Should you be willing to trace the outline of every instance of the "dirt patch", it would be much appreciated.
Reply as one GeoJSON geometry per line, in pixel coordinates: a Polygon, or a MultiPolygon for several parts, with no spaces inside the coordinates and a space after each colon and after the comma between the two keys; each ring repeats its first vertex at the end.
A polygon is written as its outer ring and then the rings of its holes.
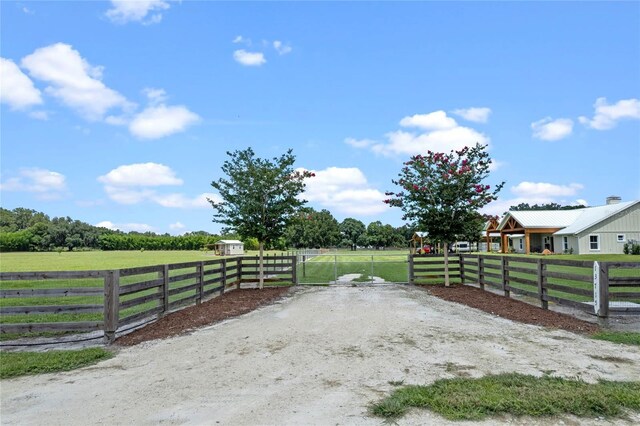
{"type": "Polygon", "coordinates": [[[263,305],[268,304],[282,297],[289,291],[289,287],[277,287],[279,288],[249,289],[242,289],[231,291],[201,304],[186,308],[168,315],[153,323],[117,339],[116,344],[127,346],[135,345],[146,341],[165,338],[178,335],[190,330],[205,326],[233,317],[247,313],[263,305]]]}
{"type": "Polygon", "coordinates": [[[425,289],[431,294],[445,300],[459,303],[511,320],[529,324],[561,329],[573,332],[590,333],[598,331],[599,327],[594,324],[578,319],[568,315],[548,310],[523,302],[485,291],[475,287],[455,285],[449,287],[430,285],[431,286],[420,286],[425,289]]]}

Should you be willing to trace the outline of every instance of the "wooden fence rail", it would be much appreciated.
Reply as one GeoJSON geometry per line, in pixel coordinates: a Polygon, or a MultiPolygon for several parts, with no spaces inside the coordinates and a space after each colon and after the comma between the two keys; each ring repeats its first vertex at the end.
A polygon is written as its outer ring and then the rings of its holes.
{"type": "MultiPolygon", "coordinates": [[[[416,254],[408,256],[409,270],[409,275],[408,280],[409,284],[444,282],[445,277],[444,255],[420,255],[416,254]]],[[[452,255],[448,257],[449,267],[449,278],[454,282],[460,282],[461,272],[461,264],[457,255],[452,255]]]]}
{"type": "Polygon", "coordinates": [[[640,270],[640,263],[601,262],[558,259],[530,258],[510,256],[459,254],[461,283],[477,283],[482,290],[487,286],[500,290],[508,297],[512,293],[526,296],[537,299],[542,308],[548,309],[548,302],[570,306],[603,317],[613,314],[640,314],[640,276],[621,276],[617,273],[611,273],[615,270],[630,269],[640,270]]]}
{"type": "MultiPolygon", "coordinates": [[[[161,317],[174,310],[202,302],[230,290],[238,289],[241,283],[255,281],[259,270],[258,257],[217,258],[204,261],[97,271],[11,272],[0,273],[0,299],[19,299],[14,302],[6,301],[0,308],[1,319],[0,333],[22,335],[33,333],[60,332],[81,332],[102,330],[106,341],[112,343],[117,332],[124,327],[161,317]],[[13,288],[16,284],[11,281],[23,281],[29,288],[13,288]],[[60,280],[64,280],[66,287],[60,288],[60,280]]],[[[295,256],[266,256],[264,270],[267,282],[296,283],[295,256]]]]}

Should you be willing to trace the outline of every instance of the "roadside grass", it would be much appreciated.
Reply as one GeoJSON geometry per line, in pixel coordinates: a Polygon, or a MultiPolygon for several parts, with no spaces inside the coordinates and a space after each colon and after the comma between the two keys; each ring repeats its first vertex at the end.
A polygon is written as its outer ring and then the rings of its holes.
{"type": "Polygon", "coordinates": [[[112,357],[113,353],[102,348],[88,348],[80,350],[37,352],[0,352],[0,379],[5,379],[28,375],[67,371],[94,364],[100,361],[108,359],[112,357]]]}
{"type": "Polygon", "coordinates": [[[594,339],[603,340],[618,343],[640,346],[640,333],[636,332],[607,331],[600,331],[590,336],[594,339]]]}
{"type": "Polygon", "coordinates": [[[397,419],[403,415],[411,408],[427,408],[450,420],[481,420],[493,416],[507,414],[518,416],[547,417],[565,414],[571,414],[581,417],[624,417],[626,410],[640,410],[640,382],[624,382],[602,381],[592,384],[580,380],[566,379],[548,376],[538,377],[514,373],[481,377],[477,379],[464,378],[441,379],[428,386],[404,386],[394,390],[390,396],[371,406],[371,410],[374,415],[391,419],[397,419]]]}

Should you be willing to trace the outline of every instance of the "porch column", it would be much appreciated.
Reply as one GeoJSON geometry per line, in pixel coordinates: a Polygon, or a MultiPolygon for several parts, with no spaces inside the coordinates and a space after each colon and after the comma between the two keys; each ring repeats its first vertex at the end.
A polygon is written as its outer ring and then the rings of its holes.
{"type": "Polygon", "coordinates": [[[525,254],[529,255],[530,253],[530,234],[528,230],[525,230],[525,254]]]}
{"type": "Polygon", "coordinates": [[[508,253],[508,235],[506,234],[502,234],[501,232],[501,242],[502,240],[501,247],[501,252],[504,253],[508,253]]]}
{"type": "Polygon", "coordinates": [[[486,234],[486,238],[487,250],[485,251],[490,252],[491,250],[491,236],[490,238],[489,233],[487,230],[486,234]]]}

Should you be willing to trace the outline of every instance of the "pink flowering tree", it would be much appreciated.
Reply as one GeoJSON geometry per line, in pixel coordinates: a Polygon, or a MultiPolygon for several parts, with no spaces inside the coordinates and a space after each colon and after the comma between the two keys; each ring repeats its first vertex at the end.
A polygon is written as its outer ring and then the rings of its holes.
{"type": "Polygon", "coordinates": [[[426,155],[415,155],[407,161],[399,174],[399,179],[391,181],[400,188],[398,192],[387,192],[388,199],[383,202],[392,206],[399,207],[404,211],[403,219],[412,222],[422,231],[427,231],[431,240],[445,242],[445,285],[449,287],[448,244],[457,240],[462,236],[469,234],[469,224],[478,222],[478,210],[496,199],[504,183],[492,187],[484,182],[488,176],[491,160],[485,146],[478,144],[448,153],[439,153],[428,151],[426,155]]]}

